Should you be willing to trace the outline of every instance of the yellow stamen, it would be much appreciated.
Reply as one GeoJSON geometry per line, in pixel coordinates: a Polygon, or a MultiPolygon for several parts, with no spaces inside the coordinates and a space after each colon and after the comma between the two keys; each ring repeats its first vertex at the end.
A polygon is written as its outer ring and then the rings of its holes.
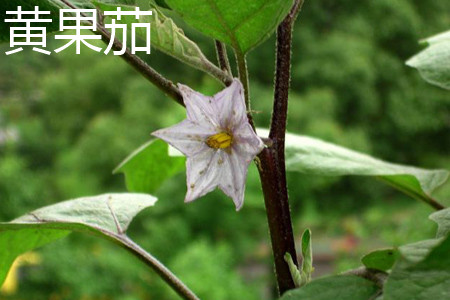
{"type": "Polygon", "coordinates": [[[231,146],[233,138],[230,134],[225,132],[221,132],[221,133],[216,134],[209,137],[206,141],[206,143],[209,147],[217,149],[222,148],[227,148],[231,146]]]}

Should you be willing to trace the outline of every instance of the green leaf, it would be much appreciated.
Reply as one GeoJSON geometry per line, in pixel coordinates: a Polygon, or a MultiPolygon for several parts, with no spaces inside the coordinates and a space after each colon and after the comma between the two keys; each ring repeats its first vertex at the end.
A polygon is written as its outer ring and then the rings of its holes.
{"type": "Polygon", "coordinates": [[[0,287],[5,279],[9,269],[16,257],[25,252],[44,245],[61,238],[74,231],[84,232],[98,235],[104,238],[120,243],[117,237],[123,235],[135,215],[147,207],[155,205],[156,198],[150,195],[136,194],[106,194],[98,196],[79,198],[62,202],[36,210],[8,223],[0,223],[0,287]]]}
{"type": "MultiPolygon", "coordinates": [[[[431,193],[448,180],[449,172],[445,170],[429,170],[386,162],[358,152],[310,137],[291,134],[286,134],[286,166],[288,171],[292,171],[310,174],[329,176],[357,175],[366,176],[374,176],[389,184],[395,188],[410,196],[427,202],[431,201],[431,193]]],[[[265,130],[257,130],[261,133],[265,130]]]]}
{"type": "Polygon", "coordinates": [[[213,38],[226,43],[231,46],[239,53],[244,54],[268,38],[287,14],[293,3],[293,0],[254,0],[250,1],[234,0],[166,0],[167,4],[174,10],[179,13],[186,22],[201,32],[213,38]]]}
{"type": "MultiPolygon", "coordinates": [[[[219,72],[221,71],[208,60],[197,45],[197,44],[185,36],[184,32],[174,23],[172,19],[167,17],[153,4],[149,3],[152,12],[152,16],[141,16],[138,21],[134,16],[122,16],[121,20],[116,20],[116,23],[127,24],[130,31],[132,23],[151,23],[151,46],[162,52],[175,58],[193,67],[210,73],[219,72]]],[[[123,11],[135,11],[135,6],[116,5],[105,3],[102,1],[93,1],[94,4],[103,11],[117,11],[118,6],[123,11]]],[[[146,28],[136,28],[136,35],[146,39],[146,28]]],[[[105,16],[105,24],[110,24],[114,16],[105,16]]]]}
{"type": "Polygon", "coordinates": [[[161,140],[152,140],[143,145],[127,157],[114,171],[114,173],[124,173],[126,182],[127,189],[132,192],[153,193],[160,187],[163,182],[185,168],[185,157],[175,157],[169,156],[168,145],[161,140]]]}
{"type": "Polygon", "coordinates": [[[384,286],[384,300],[409,300],[450,299],[450,235],[446,238],[441,240],[429,253],[425,258],[412,265],[405,259],[400,260],[393,269],[384,286]]]}
{"type": "Polygon", "coordinates": [[[407,65],[418,69],[421,75],[426,81],[430,83],[446,89],[450,89],[450,31],[445,32],[429,38],[425,40],[429,46],[406,62],[407,65]]]}
{"type": "Polygon", "coordinates": [[[446,208],[448,209],[441,210],[430,215],[430,219],[434,221],[438,224],[437,238],[443,237],[449,234],[450,232],[450,208],[446,208]]]}
{"type": "Polygon", "coordinates": [[[399,255],[398,250],[393,248],[389,249],[382,249],[373,251],[366,255],[362,258],[362,262],[366,268],[378,270],[382,271],[386,271],[392,268],[399,255]]]}
{"type": "Polygon", "coordinates": [[[367,300],[379,293],[378,287],[372,282],[357,276],[351,275],[337,275],[333,276],[325,277],[314,280],[308,284],[301,288],[288,291],[279,300],[331,300],[329,299],[338,300],[367,300]]]}
{"type": "Polygon", "coordinates": [[[313,269],[312,265],[313,263],[312,248],[311,235],[311,231],[308,229],[306,229],[303,234],[302,237],[302,259],[303,257],[302,266],[302,273],[305,277],[306,283],[310,282],[313,269]]]}

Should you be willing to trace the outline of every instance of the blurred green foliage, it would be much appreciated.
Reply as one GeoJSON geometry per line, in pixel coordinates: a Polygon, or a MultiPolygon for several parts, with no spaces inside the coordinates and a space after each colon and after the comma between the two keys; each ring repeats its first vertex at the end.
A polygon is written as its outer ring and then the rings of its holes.
{"type": "MultiPolygon", "coordinates": [[[[449,132],[450,98],[448,92],[432,86],[422,80],[416,70],[406,67],[404,62],[420,50],[419,39],[448,29],[450,2],[438,0],[415,1],[399,0],[382,0],[367,2],[321,0],[306,2],[297,23],[294,35],[291,97],[288,128],[292,132],[310,135],[388,160],[430,168],[450,168],[448,153],[450,146],[449,132]]],[[[18,137],[0,141],[0,221],[7,221],[39,207],[74,197],[126,190],[122,175],[112,175],[112,171],[128,154],[147,141],[152,130],[174,124],[184,118],[184,110],[166,97],[117,57],[100,55],[84,48],[79,56],[71,48],[49,57],[28,50],[0,59],[0,131],[14,130],[18,137]]],[[[185,280],[202,299],[271,299],[274,288],[270,246],[261,191],[256,170],[251,167],[244,208],[236,214],[231,200],[217,191],[189,205],[184,204],[185,179],[182,173],[169,181],[158,191],[159,203],[136,218],[129,231],[130,235],[185,280]]],[[[359,265],[359,255],[379,246],[394,246],[430,237],[435,231],[435,225],[426,219],[431,209],[379,183],[363,178],[326,178],[288,173],[294,228],[298,241],[305,226],[312,229],[316,272],[314,276],[359,265]]],[[[121,299],[172,299],[176,297],[157,276],[124,251],[91,237],[72,235],[40,251],[44,262],[36,267],[23,267],[20,279],[20,289],[13,296],[0,295],[0,299],[121,299]]],[[[250,53],[248,58],[251,78],[251,95],[257,126],[269,126],[274,66],[274,37],[250,53]]],[[[167,77],[212,95],[222,87],[213,79],[155,51],[146,60],[167,77]]],[[[186,27],[186,34],[197,42],[211,61],[215,58],[213,42],[186,27]]],[[[449,204],[449,185],[438,191],[438,198],[449,204]]],[[[56,49],[58,44],[49,36],[49,49],[56,49]]],[[[0,50],[6,52],[9,45],[3,45],[0,50]]]]}

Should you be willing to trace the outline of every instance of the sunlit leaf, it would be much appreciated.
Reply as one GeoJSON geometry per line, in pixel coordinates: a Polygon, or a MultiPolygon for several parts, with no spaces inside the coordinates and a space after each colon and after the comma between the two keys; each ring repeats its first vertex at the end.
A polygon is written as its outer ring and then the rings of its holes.
{"type": "Polygon", "coordinates": [[[5,279],[9,269],[16,257],[23,253],[61,238],[74,231],[90,233],[120,243],[117,237],[122,235],[127,229],[134,216],[147,207],[155,205],[156,198],[150,195],[136,194],[105,194],[98,196],[80,198],[41,208],[8,223],[0,223],[0,285],[5,279]]]}

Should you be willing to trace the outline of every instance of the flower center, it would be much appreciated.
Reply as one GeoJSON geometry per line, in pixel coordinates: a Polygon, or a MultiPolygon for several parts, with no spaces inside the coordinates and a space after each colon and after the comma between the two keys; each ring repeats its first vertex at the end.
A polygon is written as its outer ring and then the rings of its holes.
{"type": "Polygon", "coordinates": [[[209,147],[217,149],[223,148],[227,148],[231,146],[233,138],[229,133],[225,132],[221,132],[221,133],[216,134],[209,137],[206,141],[206,143],[209,147]]]}

